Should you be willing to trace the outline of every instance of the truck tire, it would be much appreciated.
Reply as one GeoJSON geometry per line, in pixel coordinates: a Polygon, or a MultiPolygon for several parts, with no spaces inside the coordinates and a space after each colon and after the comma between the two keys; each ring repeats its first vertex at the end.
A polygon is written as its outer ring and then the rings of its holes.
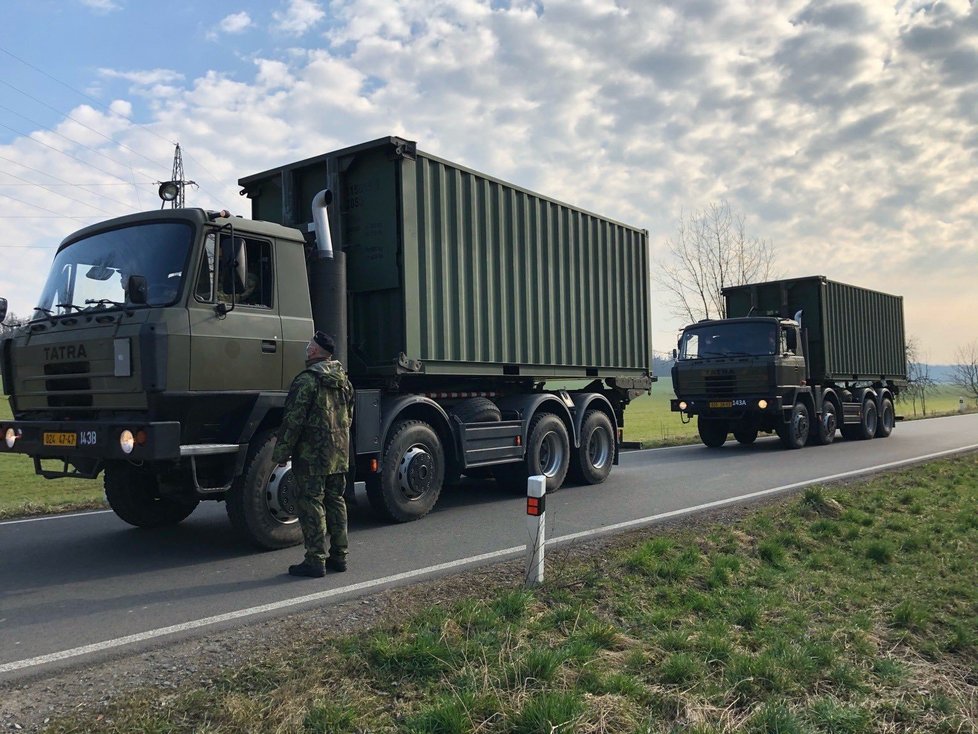
{"type": "Polygon", "coordinates": [[[822,413],[818,420],[812,422],[811,431],[811,439],[818,445],[828,445],[833,443],[838,425],[837,420],[837,409],[835,403],[828,399],[823,402],[822,413]]]}
{"type": "Polygon", "coordinates": [[[745,445],[750,445],[754,443],[758,435],[758,429],[753,426],[745,426],[741,425],[734,427],[733,432],[734,436],[738,443],[745,445]]]}
{"type": "Polygon", "coordinates": [[[188,517],[199,504],[199,500],[190,499],[180,500],[160,496],[157,476],[152,471],[126,463],[112,462],[105,465],[104,488],[107,502],[118,517],[133,526],[144,528],[162,527],[176,524],[188,517]]]}
{"type": "Polygon", "coordinates": [[[718,448],[723,446],[727,438],[729,425],[726,419],[705,419],[701,414],[698,418],[698,433],[705,446],[712,448],[718,448]]]}
{"type": "Polygon", "coordinates": [[[880,405],[879,416],[875,436],[878,438],[885,438],[890,436],[895,425],[895,412],[893,403],[890,398],[883,398],[880,405]]]}
{"type": "Polygon", "coordinates": [[[407,522],[419,519],[427,514],[434,506],[441,492],[445,473],[445,454],[440,438],[430,424],[417,420],[404,420],[394,425],[385,447],[380,474],[370,477],[366,484],[367,495],[372,509],[379,518],[386,521],[407,522]]]}
{"type": "Polygon", "coordinates": [[[525,459],[519,463],[501,465],[493,469],[498,482],[510,485],[515,490],[525,494],[528,477],[542,475],[546,477],[546,490],[548,494],[560,488],[568,472],[570,465],[570,444],[566,427],[557,415],[547,412],[541,412],[534,416],[529,426],[525,459]]]}
{"type": "Polygon", "coordinates": [[[495,422],[501,421],[501,412],[497,405],[487,398],[472,398],[457,404],[449,411],[449,415],[456,416],[461,423],[472,423],[495,422]]]}
{"type": "Polygon", "coordinates": [[[778,427],[778,434],[782,443],[787,449],[799,449],[805,446],[808,440],[810,430],[808,409],[803,403],[799,403],[794,406],[789,423],[778,427]]]}
{"type": "Polygon", "coordinates": [[[276,432],[265,431],[252,438],[243,474],[235,480],[226,496],[226,511],[232,527],[241,537],[257,547],[269,550],[293,546],[302,542],[302,531],[295,514],[294,483],[289,469],[282,470],[270,459],[276,443],[276,432]],[[286,476],[278,475],[281,471],[289,472],[286,476]]]}
{"type": "Polygon", "coordinates": [[[613,425],[607,414],[599,410],[588,410],[582,423],[579,449],[572,453],[569,472],[574,481],[592,485],[603,483],[611,472],[615,454],[615,441],[613,425]]]}
{"type": "Polygon", "coordinates": [[[864,401],[863,406],[861,422],[858,426],[857,438],[861,440],[866,440],[873,439],[877,434],[877,430],[879,423],[879,416],[877,407],[874,398],[870,397],[864,401]]]}

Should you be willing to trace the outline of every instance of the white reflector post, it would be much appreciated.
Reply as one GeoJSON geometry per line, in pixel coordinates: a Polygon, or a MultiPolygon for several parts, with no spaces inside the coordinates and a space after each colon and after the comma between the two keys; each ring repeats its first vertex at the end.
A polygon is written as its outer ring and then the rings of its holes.
{"type": "Polygon", "coordinates": [[[525,576],[525,585],[532,586],[542,584],[544,577],[545,520],[546,476],[530,476],[527,482],[527,527],[529,539],[527,545],[527,568],[525,576]]]}

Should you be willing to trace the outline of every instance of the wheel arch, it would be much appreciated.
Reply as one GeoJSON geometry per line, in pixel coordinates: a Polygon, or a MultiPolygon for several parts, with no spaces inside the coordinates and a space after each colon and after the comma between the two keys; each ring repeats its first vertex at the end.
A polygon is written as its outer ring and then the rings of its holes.
{"type": "Polygon", "coordinates": [[[576,447],[579,443],[579,424],[576,425],[568,406],[559,396],[553,393],[535,393],[509,396],[496,401],[503,412],[514,411],[519,413],[522,421],[521,432],[524,444],[528,441],[529,427],[534,416],[542,412],[550,412],[555,414],[564,424],[567,430],[570,443],[576,447]]]}
{"type": "Polygon", "coordinates": [[[619,426],[613,407],[606,397],[600,393],[572,393],[571,395],[574,405],[572,443],[575,448],[580,448],[580,441],[581,431],[586,413],[591,409],[599,410],[607,415],[611,422],[613,430],[613,439],[617,446],[619,426]]]}
{"type": "Polygon", "coordinates": [[[447,460],[458,460],[458,450],[455,433],[447,413],[437,402],[425,396],[412,394],[399,396],[382,402],[380,434],[382,447],[386,446],[390,430],[395,423],[404,420],[420,420],[430,425],[441,441],[447,460]]]}

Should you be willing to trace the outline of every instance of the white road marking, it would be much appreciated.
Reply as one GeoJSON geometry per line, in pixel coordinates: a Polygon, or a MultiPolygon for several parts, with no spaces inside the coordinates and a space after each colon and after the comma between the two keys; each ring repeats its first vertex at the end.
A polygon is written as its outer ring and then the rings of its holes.
{"type": "Polygon", "coordinates": [[[83,512],[66,514],[50,515],[39,517],[33,517],[4,521],[0,521],[0,526],[17,524],[43,521],[48,520],[55,520],[78,517],[111,513],[111,510],[95,510],[83,512]]]}
{"type": "MultiPolygon", "coordinates": [[[[324,600],[337,596],[375,588],[436,573],[525,553],[526,544],[508,548],[337,588],[147,631],[112,640],[82,646],[31,658],[0,664],[0,674],[105,651],[165,636],[324,600]]],[[[623,529],[653,524],[662,520],[729,505],[755,498],[780,493],[810,485],[868,474],[978,449],[978,443],[967,446],[942,451],[847,472],[824,476],[689,507],[586,531],[560,536],[547,541],[547,545],[555,545],[585,538],[609,534],[623,529]]]]}

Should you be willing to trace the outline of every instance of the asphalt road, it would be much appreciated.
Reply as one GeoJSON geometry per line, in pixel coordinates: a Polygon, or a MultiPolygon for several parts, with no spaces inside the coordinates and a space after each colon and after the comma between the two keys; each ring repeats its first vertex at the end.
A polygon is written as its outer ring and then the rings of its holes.
{"type": "MultiPolygon", "coordinates": [[[[293,579],[285,574],[287,566],[301,558],[301,548],[259,554],[242,547],[230,531],[222,504],[204,502],[189,519],[177,527],[150,531],[131,528],[108,511],[0,523],[0,682],[10,680],[204,631],[321,605],[477,565],[524,556],[528,536],[524,498],[489,481],[447,489],[435,511],[421,521],[404,525],[382,525],[371,519],[364,500],[350,512],[350,571],[320,579],[293,579]]],[[[978,447],[978,414],[898,424],[891,438],[787,451],[774,439],[761,439],[751,448],[731,442],[718,451],[696,446],[628,452],[605,485],[566,487],[547,499],[547,542],[562,542],[654,523],[668,517],[728,504],[739,504],[852,473],[868,473],[978,447]]]]}

